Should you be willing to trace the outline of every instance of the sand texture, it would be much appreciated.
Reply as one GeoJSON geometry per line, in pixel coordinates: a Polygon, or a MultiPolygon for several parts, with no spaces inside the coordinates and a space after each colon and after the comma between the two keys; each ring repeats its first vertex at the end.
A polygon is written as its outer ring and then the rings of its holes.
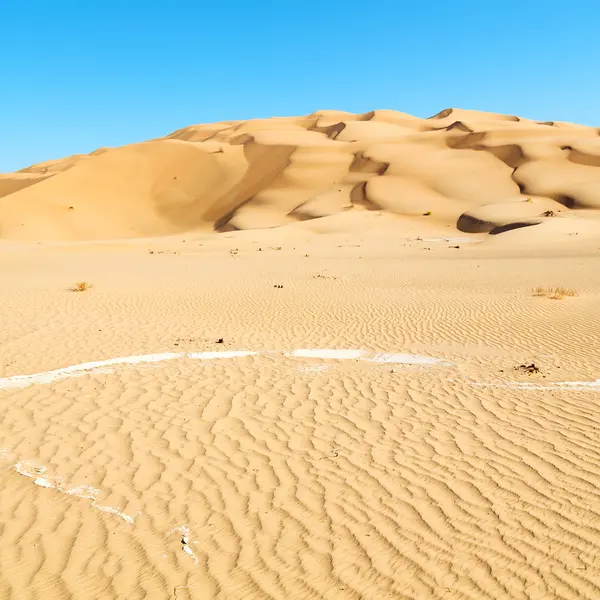
{"type": "Polygon", "coordinates": [[[0,178],[0,501],[0,599],[208,599],[377,600],[596,599],[600,597],[600,151],[598,131],[565,123],[544,123],[454,109],[425,120],[386,110],[362,115],[325,111],[305,117],[192,126],[160,140],[45,163],[0,178]],[[92,285],[81,293],[68,289],[81,280],[92,285]]]}
{"type": "Polygon", "coordinates": [[[581,210],[600,209],[600,130],[566,123],[544,123],[502,115],[448,109],[426,120],[393,111],[374,111],[360,115],[324,110],[304,117],[263,119],[190,126],[164,138],[38,164],[12,174],[0,175],[0,238],[18,240],[92,240],[172,235],[187,232],[242,230],[273,227],[364,209],[383,210],[412,222],[426,215],[430,226],[458,228],[461,232],[494,234],[525,225],[545,225],[549,217],[574,218],[581,210]]]}

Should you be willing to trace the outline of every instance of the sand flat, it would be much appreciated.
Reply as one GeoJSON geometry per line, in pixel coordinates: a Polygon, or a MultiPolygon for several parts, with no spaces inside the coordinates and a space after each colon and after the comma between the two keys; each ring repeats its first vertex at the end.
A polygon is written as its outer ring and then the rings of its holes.
{"type": "Polygon", "coordinates": [[[588,128],[556,127],[561,136],[589,137],[568,149],[553,146],[553,136],[526,134],[552,150],[547,160],[538,152],[525,173],[546,196],[512,190],[518,167],[503,168],[522,151],[495,148],[522,126],[527,132],[550,126],[465,111],[423,120],[385,110],[361,116],[323,111],[304,118],[196,127],[176,132],[168,147],[131,148],[108,161],[111,166],[144,165],[146,176],[174,149],[158,181],[129,182],[127,190],[143,218],[133,230],[118,205],[87,195],[91,210],[105,214],[96,224],[41,192],[49,181],[66,193],[86,180],[76,169],[101,177],[93,162],[110,152],[52,162],[25,171],[42,179],[5,196],[0,256],[0,598],[254,599],[597,599],[600,595],[600,444],[597,431],[600,418],[600,219],[588,170],[580,207],[570,166],[556,170],[554,180],[538,174],[545,160],[571,162],[594,170],[595,152],[588,128]],[[193,164],[204,135],[213,145],[201,161],[215,176],[194,196],[193,164]],[[395,163],[393,144],[423,145],[430,160],[395,163]],[[179,179],[187,192],[172,206],[145,203],[179,179]],[[571,289],[577,294],[556,300],[533,292],[535,287],[571,289]],[[480,176],[465,183],[469,158],[483,151],[480,176]],[[374,189],[387,207],[370,205],[369,182],[386,177],[391,181],[374,189]],[[301,219],[291,215],[292,199],[305,195],[309,204],[301,219]],[[427,189],[421,199],[393,196],[400,189],[427,189]],[[486,173],[506,181],[486,195],[486,173]],[[93,285],[81,294],[68,289],[79,280],[93,285]],[[284,225],[267,229],[256,226],[282,218],[284,225]],[[459,146],[473,146],[451,166],[459,146]],[[427,164],[439,170],[439,180],[424,171],[427,164]],[[236,231],[236,217],[253,227],[236,231]],[[356,173],[367,176],[360,184],[348,183],[356,173]],[[23,206],[41,209],[30,220],[23,206]],[[391,163],[380,173],[380,162],[386,155],[391,163]],[[214,183],[224,195],[211,196],[214,183]]]}
{"type": "Polygon", "coordinates": [[[354,244],[331,243],[329,236],[306,243],[301,237],[270,251],[261,231],[252,240],[242,235],[111,247],[13,246],[3,256],[3,382],[54,370],[78,376],[42,378],[25,387],[4,386],[0,393],[2,595],[15,598],[23,588],[50,598],[171,598],[176,588],[178,598],[477,598],[570,598],[594,598],[600,582],[595,550],[600,522],[598,503],[597,387],[562,387],[552,382],[593,382],[600,375],[597,274],[600,257],[507,257],[493,246],[426,241],[354,235],[354,244]],[[531,289],[540,283],[572,285],[580,296],[557,301],[532,296],[531,289]],[[66,286],[83,275],[95,285],[84,293],[67,292],[66,286]],[[539,365],[543,374],[529,377],[511,369],[528,361],[539,365]],[[170,249],[150,255],[148,247],[170,249]]]}

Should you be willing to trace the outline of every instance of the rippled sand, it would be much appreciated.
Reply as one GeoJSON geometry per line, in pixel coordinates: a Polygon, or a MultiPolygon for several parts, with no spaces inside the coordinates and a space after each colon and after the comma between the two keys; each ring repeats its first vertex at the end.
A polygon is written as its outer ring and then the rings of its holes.
{"type": "Polygon", "coordinates": [[[600,447],[597,425],[600,420],[600,322],[598,318],[600,253],[592,243],[565,235],[551,248],[533,244],[524,249],[520,230],[501,235],[511,244],[408,235],[390,226],[385,215],[365,214],[358,226],[337,234],[307,236],[279,230],[95,244],[3,244],[0,256],[2,361],[0,365],[0,594],[1,598],[302,599],[531,599],[600,597],[600,447]],[[534,286],[572,287],[579,295],[556,300],[532,295],[534,286]],[[80,279],[94,286],[81,294],[66,289],[80,279]],[[530,375],[513,368],[534,362],[541,371],[530,375]]]}

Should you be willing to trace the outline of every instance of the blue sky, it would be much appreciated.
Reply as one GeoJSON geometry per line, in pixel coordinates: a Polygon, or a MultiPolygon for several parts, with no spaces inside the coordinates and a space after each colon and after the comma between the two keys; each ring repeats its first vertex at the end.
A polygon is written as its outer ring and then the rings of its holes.
{"type": "Polygon", "coordinates": [[[507,113],[544,120],[567,120],[600,127],[600,46],[597,29],[600,16],[598,0],[545,1],[539,0],[464,0],[437,2],[390,0],[304,0],[206,1],[71,0],[0,0],[0,172],[18,169],[35,162],[156,137],[188,124],[222,120],[300,114],[331,108],[358,112],[384,107],[427,117],[449,106],[507,113]]]}

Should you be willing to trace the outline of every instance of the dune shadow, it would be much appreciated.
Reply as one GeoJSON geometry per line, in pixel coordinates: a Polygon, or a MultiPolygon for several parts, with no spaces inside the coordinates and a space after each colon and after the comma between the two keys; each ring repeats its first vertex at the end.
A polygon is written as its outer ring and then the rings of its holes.
{"type": "Polygon", "coordinates": [[[507,232],[507,231],[539,225],[541,221],[535,222],[515,222],[496,227],[489,232],[489,235],[496,235],[507,232]]]}

